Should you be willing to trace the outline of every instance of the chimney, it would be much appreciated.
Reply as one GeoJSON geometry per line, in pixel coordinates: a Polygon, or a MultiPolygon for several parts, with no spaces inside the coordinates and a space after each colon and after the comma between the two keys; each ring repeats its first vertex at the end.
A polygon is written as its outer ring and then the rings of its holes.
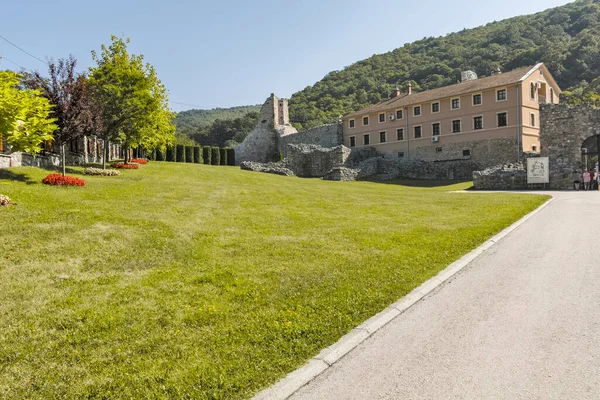
{"type": "Polygon", "coordinates": [[[412,95],[412,84],[413,83],[409,82],[408,87],[408,95],[412,95]]]}
{"type": "Polygon", "coordinates": [[[461,74],[461,82],[464,82],[476,80],[478,79],[478,77],[476,73],[470,70],[466,70],[468,71],[462,71],[461,74]]]}
{"type": "Polygon", "coordinates": [[[400,92],[399,88],[396,87],[392,92],[391,98],[395,98],[399,96],[400,96],[400,92]]]}

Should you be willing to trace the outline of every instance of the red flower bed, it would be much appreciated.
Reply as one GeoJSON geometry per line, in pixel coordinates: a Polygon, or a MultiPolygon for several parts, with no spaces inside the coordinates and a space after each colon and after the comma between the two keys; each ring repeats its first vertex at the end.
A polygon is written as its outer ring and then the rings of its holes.
{"type": "Polygon", "coordinates": [[[140,164],[144,165],[149,163],[148,162],[146,159],[132,159],[131,162],[134,163],[140,164]]]}
{"type": "Polygon", "coordinates": [[[135,163],[137,164],[129,163],[131,164],[118,163],[114,163],[110,165],[113,166],[111,167],[118,169],[139,169],[139,164],[135,163]]]}
{"type": "Polygon", "coordinates": [[[68,176],[64,176],[58,173],[54,173],[45,177],[42,181],[42,183],[49,185],[72,186],[85,186],[86,184],[85,180],[76,177],[68,176]]]}

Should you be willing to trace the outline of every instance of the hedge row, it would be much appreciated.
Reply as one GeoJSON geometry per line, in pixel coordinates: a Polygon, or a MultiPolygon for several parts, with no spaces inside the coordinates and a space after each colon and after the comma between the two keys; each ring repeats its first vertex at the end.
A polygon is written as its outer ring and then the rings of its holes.
{"type": "Polygon", "coordinates": [[[190,163],[203,163],[209,165],[224,165],[235,166],[235,150],[232,148],[223,148],[207,146],[202,147],[198,146],[188,146],[178,145],[174,147],[167,147],[165,152],[159,149],[155,150],[152,158],[157,161],[181,162],[190,163]]]}

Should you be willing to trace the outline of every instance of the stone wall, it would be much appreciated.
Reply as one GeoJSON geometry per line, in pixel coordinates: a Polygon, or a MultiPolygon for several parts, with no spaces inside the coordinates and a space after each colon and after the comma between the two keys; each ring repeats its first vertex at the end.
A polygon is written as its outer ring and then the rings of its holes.
{"type": "Polygon", "coordinates": [[[288,145],[286,161],[287,167],[293,171],[298,177],[322,177],[334,168],[346,166],[346,161],[350,154],[350,149],[342,145],[330,148],[325,148],[317,145],[297,144],[288,145]]]}
{"type": "Polygon", "coordinates": [[[400,178],[415,179],[438,180],[470,180],[477,166],[470,160],[461,160],[430,162],[418,160],[407,161],[390,159],[388,158],[379,157],[372,158],[362,163],[356,168],[359,172],[358,179],[363,179],[368,178],[382,181],[400,178]]]}
{"type": "Polygon", "coordinates": [[[476,169],[483,169],[501,164],[514,163],[518,161],[518,157],[523,155],[518,153],[517,149],[519,148],[516,137],[512,138],[503,138],[439,145],[441,146],[431,146],[419,147],[411,150],[410,159],[414,160],[430,162],[440,162],[467,161],[474,165],[476,169]]]}
{"type": "Polygon", "coordinates": [[[341,145],[343,142],[343,124],[339,123],[340,124],[330,124],[317,127],[296,133],[280,137],[279,146],[283,157],[287,157],[288,147],[289,144],[308,144],[317,145],[323,147],[333,147],[341,145]]]}
{"type": "MultiPolygon", "coordinates": [[[[30,154],[21,152],[5,153],[0,153],[0,168],[18,167],[23,166],[46,167],[55,167],[61,165],[60,154],[47,152],[43,152],[34,157],[30,154]]],[[[83,150],[80,152],[74,153],[67,150],[66,157],[66,163],[69,165],[82,165],[90,163],[101,163],[103,159],[102,150],[102,140],[95,137],[83,137],[78,140],[78,148],[83,150]]],[[[120,158],[120,146],[115,144],[110,144],[109,153],[110,159],[120,158]]]]}

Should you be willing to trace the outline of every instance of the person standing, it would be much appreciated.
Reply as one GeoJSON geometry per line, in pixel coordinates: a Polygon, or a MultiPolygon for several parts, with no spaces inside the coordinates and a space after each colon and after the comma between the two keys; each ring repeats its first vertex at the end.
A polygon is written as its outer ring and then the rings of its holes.
{"type": "Polygon", "coordinates": [[[584,188],[585,191],[588,191],[590,187],[591,178],[589,170],[585,170],[583,174],[584,188]]]}

